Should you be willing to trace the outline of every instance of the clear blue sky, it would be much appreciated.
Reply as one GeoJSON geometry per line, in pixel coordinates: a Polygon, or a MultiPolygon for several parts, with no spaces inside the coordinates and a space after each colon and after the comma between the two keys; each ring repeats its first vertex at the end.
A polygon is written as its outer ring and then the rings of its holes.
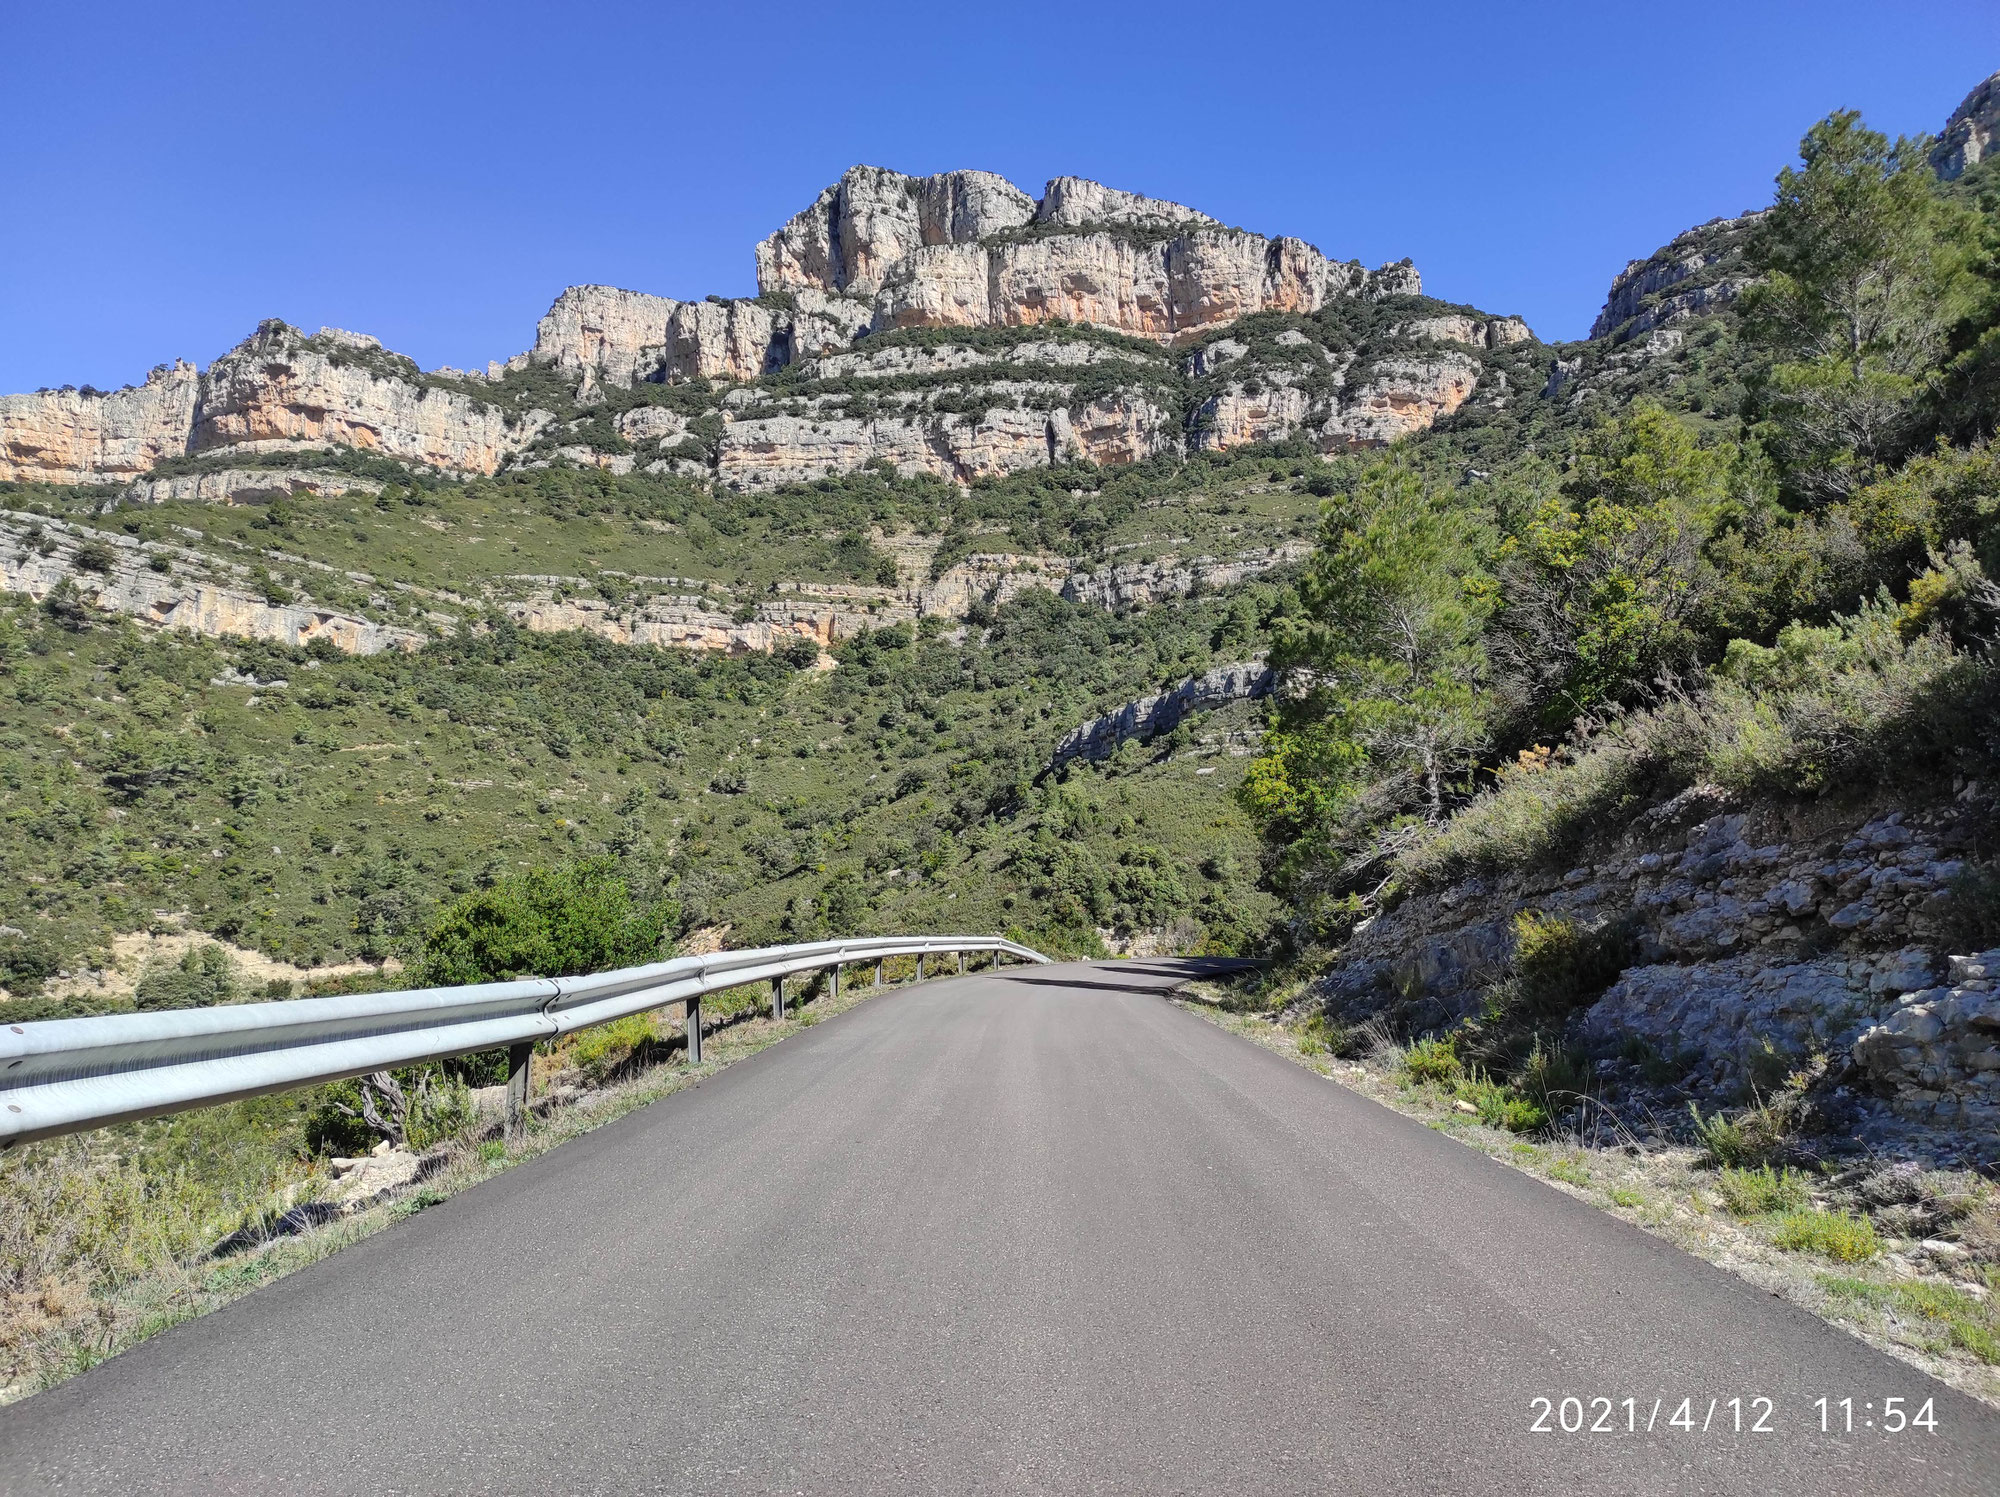
{"type": "Polygon", "coordinates": [[[207,363],[268,316],[371,332],[426,366],[475,364],[527,347],[537,318],[565,284],[599,281],[681,297],[753,292],[751,246],[855,161],[922,173],[962,166],[997,170],[1037,195],[1047,177],[1073,173],[1188,203],[1244,228],[1306,236],[1336,258],[1415,259],[1434,294],[1524,316],[1547,338],[1581,335],[1614,272],[1690,224],[1762,202],[1806,126],[1833,107],[1856,107],[1887,131],[1935,131],[1965,92],[2000,65],[2000,5],[1955,3],[1684,3],[1675,7],[1500,3],[1237,5],[1172,3],[737,5],[481,3],[0,3],[0,392],[66,383],[125,384],[173,355],[207,363]]]}

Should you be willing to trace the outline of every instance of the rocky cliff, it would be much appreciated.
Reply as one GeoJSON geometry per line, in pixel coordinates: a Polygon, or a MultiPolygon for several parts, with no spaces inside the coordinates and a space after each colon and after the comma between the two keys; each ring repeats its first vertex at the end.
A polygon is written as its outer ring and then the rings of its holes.
{"type": "MultiPolygon", "coordinates": [[[[922,178],[857,166],[757,248],[758,298],[684,300],[595,284],[568,288],[540,321],[531,349],[478,371],[424,371],[369,337],[327,328],[312,336],[273,319],[201,372],[185,362],[161,367],[142,386],[111,392],[64,390],[0,398],[0,481],[131,484],[130,497],[256,501],[271,480],[222,477],[229,454],[347,448],[461,476],[560,462],[703,477],[739,490],[799,482],[880,462],[961,482],[1057,462],[1117,463],[1306,434],[1327,452],[1390,441],[1459,408],[1481,378],[1475,355],[1531,337],[1520,321],[1422,307],[1377,359],[1327,353],[1307,374],[1256,358],[1189,397],[1185,378],[1205,379],[1222,355],[1184,373],[1146,348],[1193,347],[1255,315],[1306,318],[1344,306],[1421,295],[1421,279],[1407,261],[1370,273],[1293,238],[1247,234],[1189,208],[1072,177],[1055,179],[1037,200],[994,174],[963,170],[922,178]],[[702,383],[736,387],[667,407],[606,393],[702,383]],[[963,330],[965,344],[898,344],[886,334],[963,330]],[[1081,328],[1138,340],[1122,347],[1042,334],[1081,328]],[[1083,365],[1127,365],[1131,380],[1079,374],[1083,365]],[[855,399],[857,381],[881,381],[882,396],[855,399]],[[607,416],[618,440],[588,429],[607,416]],[[564,377],[556,395],[540,370],[564,377]],[[168,458],[181,466],[148,478],[168,458]]],[[[302,465],[287,486],[330,492],[341,483],[302,465]]]]}
{"type": "Polygon", "coordinates": [[[1992,155],[2000,138],[2000,73],[1995,73],[1978,85],[1951,115],[1931,154],[1930,161],[1940,177],[1952,181],[1992,155]]]}
{"type": "Polygon", "coordinates": [[[110,392],[71,388],[0,397],[0,480],[88,483],[120,482],[152,469],[159,461],[188,451],[199,397],[200,378],[193,365],[179,361],[153,369],[143,385],[110,392]]]}
{"type": "Polygon", "coordinates": [[[1225,227],[1194,210],[1068,177],[1051,182],[1039,203],[992,174],[962,171],[919,179],[874,167],[856,167],[757,248],[759,284],[765,292],[811,290],[872,298],[874,328],[1030,326],[1060,318],[1172,344],[1258,311],[1314,312],[1331,299],[1370,292],[1416,294],[1422,283],[1407,261],[1371,276],[1358,265],[1333,262],[1299,238],[1273,239],[1225,227]]]}

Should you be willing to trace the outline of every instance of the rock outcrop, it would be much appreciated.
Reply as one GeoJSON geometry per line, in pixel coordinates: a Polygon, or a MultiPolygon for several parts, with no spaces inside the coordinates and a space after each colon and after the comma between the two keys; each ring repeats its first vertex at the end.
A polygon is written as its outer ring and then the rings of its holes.
{"type": "Polygon", "coordinates": [[[1996,72],[1976,86],[1950,117],[1930,156],[1931,164],[1941,178],[1953,181],[1994,153],[1996,141],[2000,141],[2000,72],[1996,72]]]}
{"type": "Polygon", "coordinates": [[[1167,691],[1128,702],[1114,712],[1086,721],[1064,736],[1056,748],[1047,768],[1051,772],[1076,759],[1099,760],[1111,756],[1125,741],[1150,739],[1173,730],[1191,713],[1210,710],[1236,701],[1257,699],[1270,694],[1274,674],[1262,661],[1223,665],[1185,681],[1167,691]]]}
{"type": "Polygon", "coordinates": [[[1683,233],[1646,259],[1631,261],[1612,283],[1605,302],[1588,335],[1590,339],[1613,338],[1623,341],[1718,310],[1732,303],[1752,279],[1742,253],[1750,230],[1767,210],[1758,210],[1733,218],[1718,218],[1683,233]]]}
{"type": "Polygon", "coordinates": [[[1922,1125],[1978,1136],[1991,1148],[2000,1141],[2000,949],[1951,958],[1945,984],[1904,987],[1899,1002],[1883,1019],[1860,1036],[1852,1048],[1856,1060],[1896,1114],[1922,1125]]]}
{"type": "Polygon", "coordinates": [[[918,179],[872,167],[856,167],[757,249],[759,285],[765,292],[807,289],[873,297],[875,328],[1029,326],[1058,319],[1090,324],[1170,344],[1257,311],[1316,311],[1330,298],[1371,291],[1416,294],[1422,287],[1412,266],[1386,267],[1378,283],[1357,265],[1334,263],[1300,239],[1270,238],[1224,227],[1196,211],[1074,178],[1056,179],[1038,203],[991,174],[962,172],[918,179]]]}
{"type": "Polygon", "coordinates": [[[639,381],[750,380],[829,349],[847,348],[868,326],[872,315],[866,304],[807,290],[771,306],[757,300],[713,298],[689,303],[600,285],[568,287],[540,322],[530,360],[626,388],[639,381]]]}
{"type": "Polygon", "coordinates": [[[0,511],[0,590],[89,615],[128,616],[147,626],[182,630],[210,637],[229,636],[268,640],[298,648],[322,639],[351,654],[420,647],[424,634],[304,600],[274,601],[268,588],[260,588],[251,570],[185,547],[138,540],[36,516],[0,511]]]}
{"type": "Polygon", "coordinates": [[[262,452],[338,445],[459,473],[491,474],[548,420],[541,412],[515,418],[496,405],[454,390],[428,385],[410,362],[385,353],[376,340],[325,328],[312,339],[286,324],[273,320],[206,370],[189,448],[196,453],[219,448],[262,452]]]}
{"type": "Polygon", "coordinates": [[[1596,1074],[1606,1086],[1664,1067],[1681,1090],[1720,1101],[1764,1090],[1823,1055],[1856,1110],[1852,1132],[1879,1139],[1910,1123],[1959,1129],[1978,1118],[1986,1154],[2000,1160],[2000,1022],[1992,1008],[1985,958],[1946,964],[1937,936],[1965,850],[1982,837],[1983,813],[1968,804],[1878,815],[1842,834],[1787,839],[1777,825],[1728,808],[1714,787],[1697,786],[1636,819],[1622,840],[1564,874],[1517,871],[1414,894],[1357,931],[1318,998],[1349,1023],[1384,1013],[1413,1029],[1443,1028],[1472,1013],[1512,970],[1516,916],[1527,913],[1616,939],[1628,966],[1575,1020],[1570,1042],[1596,1058],[1596,1074]]]}
{"type": "Polygon", "coordinates": [[[105,393],[89,389],[60,389],[0,397],[0,480],[53,482],[66,484],[122,482],[149,470],[162,459],[187,453],[199,396],[200,377],[192,364],[179,361],[153,369],[143,384],[105,393]]]}
{"type": "MultiPolygon", "coordinates": [[[[1165,348],[1261,312],[1309,315],[1349,298],[1419,294],[1422,281],[1407,261],[1369,273],[1298,240],[1233,230],[1195,210],[1073,177],[1054,179],[1038,201],[991,172],[961,171],[920,178],[858,166],[757,247],[758,298],[683,300],[597,284],[567,288],[540,321],[531,350],[480,371],[422,371],[372,338],[325,327],[313,337],[274,319],[200,373],[185,363],[161,368],[141,387],[114,392],[52,391],[0,399],[0,479],[132,483],[166,458],[346,447],[458,475],[490,475],[512,461],[694,476],[745,489],[795,482],[881,462],[962,482],[1057,462],[1129,463],[1199,444],[1226,447],[1308,433],[1328,452],[1392,440],[1457,408],[1479,377],[1476,361],[1442,348],[1368,362],[1365,374],[1312,392],[1288,391],[1286,375],[1214,392],[1191,427],[1174,376],[1079,390],[1074,368],[1150,356],[1064,334],[1077,326],[1114,331],[1165,348]],[[746,406],[721,393],[706,413],[682,400],[670,414],[611,407],[616,441],[591,426],[611,390],[698,380],[760,391],[746,406]],[[1012,347],[865,347],[864,335],[903,328],[986,330],[1050,328],[1012,347]],[[907,381],[858,411],[830,395],[790,398],[798,385],[859,379],[907,381]],[[1021,366],[1024,380],[986,376],[954,389],[913,388],[908,377],[983,365],[1021,366]],[[539,367],[574,381],[565,399],[527,377],[539,367]],[[780,390],[767,375],[805,373],[780,390]],[[578,408],[559,417],[536,403],[578,408]]],[[[128,491],[134,500],[221,499],[262,495],[262,480],[214,471],[180,472],[128,491]]],[[[1421,320],[1406,344],[1456,342],[1490,350],[1530,335],[1517,318],[1421,320]]]]}

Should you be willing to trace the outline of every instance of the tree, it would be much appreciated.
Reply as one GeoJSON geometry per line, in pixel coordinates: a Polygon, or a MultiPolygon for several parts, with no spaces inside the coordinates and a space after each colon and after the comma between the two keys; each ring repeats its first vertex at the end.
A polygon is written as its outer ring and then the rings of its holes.
{"type": "Polygon", "coordinates": [[[1558,493],[1540,500],[1498,550],[1497,568],[1503,601],[1492,649],[1508,694],[1533,731],[1562,731],[1578,716],[1633,701],[1661,676],[1687,668],[1698,658],[1719,578],[1702,552],[1708,537],[1745,507],[1740,452],[1730,443],[1704,449],[1682,422],[1656,405],[1639,404],[1625,418],[1597,429],[1579,447],[1573,471],[1558,493]]]}
{"type": "Polygon", "coordinates": [[[419,986],[448,986],[531,976],[551,977],[586,974],[658,960],[664,955],[666,929],[679,913],[669,901],[639,905],[609,859],[597,859],[520,872],[443,906],[423,930],[415,974],[419,986]]]}
{"type": "Polygon", "coordinates": [[[1974,285],[1968,269],[1975,245],[1974,215],[1942,194],[1926,158],[1928,139],[1888,138],[1863,126],[1858,112],[1841,111],[1816,124],[1801,143],[1802,166],[1780,172],[1775,203],[1755,229],[1747,254],[1762,279],[1745,296],[1749,334],[1773,359],[1756,396],[1762,433],[1782,462],[1793,496],[1813,506],[1843,498],[1867,482],[1912,433],[1918,397],[1938,372],[1952,326],[1966,313],[1974,285]]]}
{"type": "Polygon", "coordinates": [[[1443,819],[1454,788],[1482,746],[1488,710],[1483,630],[1496,596],[1484,563],[1492,544],[1486,521],[1463,492],[1438,487],[1406,460],[1390,459],[1365,472],[1349,494],[1327,501],[1318,545],[1301,582],[1304,615],[1278,629],[1272,659],[1284,682],[1266,750],[1245,781],[1245,802],[1273,834],[1286,842],[1329,824],[1366,784],[1399,808],[1413,805],[1429,822],[1443,819]]]}

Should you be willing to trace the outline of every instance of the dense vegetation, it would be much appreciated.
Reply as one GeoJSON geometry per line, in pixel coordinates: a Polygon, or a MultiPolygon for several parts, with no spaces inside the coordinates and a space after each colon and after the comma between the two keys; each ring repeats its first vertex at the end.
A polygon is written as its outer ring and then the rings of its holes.
{"type": "MultiPolygon", "coordinates": [[[[1890,141],[1839,113],[1812,129],[1767,214],[1727,229],[1756,278],[1736,305],[1673,328],[1638,363],[1599,346],[1570,362],[1582,391],[1561,408],[1480,416],[1340,475],[1300,586],[1301,609],[1276,621],[1273,658],[1291,677],[1241,795],[1266,833],[1269,878],[1289,903],[1289,946],[1323,962],[1367,916],[1417,890],[1473,874],[1556,862],[1680,789],[1705,781],[1748,801],[1896,795],[1915,802],[1947,796],[2000,770],[2000,464],[1987,444],[2000,413],[1988,367],[2000,338],[2000,220],[1987,176],[1944,185],[1926,163],[1927,141],[1890,141]]],[[[1539,1119],[1570,1014],[1599,994],[1626,960],[1621,932],[1531,921],[1516,932],[1513,974],[1490,993],[1486,1012],[1415,1053],[1491,1069],[1501,1102],[1539,1119]]],[[[1969,888],[1955,937],[1973,948],[2000,942],[2000,902],[1969,888]]]]}

